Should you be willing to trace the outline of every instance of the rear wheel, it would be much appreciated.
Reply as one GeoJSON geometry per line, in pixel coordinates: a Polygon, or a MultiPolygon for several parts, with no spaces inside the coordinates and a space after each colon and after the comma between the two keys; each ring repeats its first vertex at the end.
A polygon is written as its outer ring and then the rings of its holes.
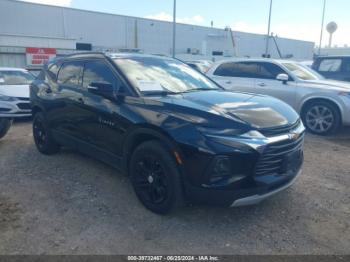
{"type": "Polygon", "coordinates": [[[308,131],[315,134],[322,135],[327,135],[335,132],[339,129],[341,122],[341,117],[339,112],[335,105],[325,101],[316,101],[306,106],[306,107],[303,111],[302,115],[303,121],[308,131]]]}
{"type": "Polygon", "coordinates": [[[158,141],[149,141],[142,144],[136,148],[131,158],[129,169],[133,187],[138,198],[146,208],[157,214],[165,214],[169,213],[178,207],[182,205],[183,201],[182,186],[181,187],[180,175],[175,161],[166,149],[158,141]]]}
{"type": "Polygon", "coordinates": [[[12,119],[4,118],[0,118],[0,139],[6,135],[12,124],[12,119]]]}
{"type": "Polygon", "coordinates": [[[49,128],[47,124],[46,119],[43,113],[39,112],[39,113],[35,114],[33,121],[33,135],[36,146],[38,150],[42,153],[47,155],[51,155],[57,153],[60,149],[60,147],[54,139],[49,128]]]}

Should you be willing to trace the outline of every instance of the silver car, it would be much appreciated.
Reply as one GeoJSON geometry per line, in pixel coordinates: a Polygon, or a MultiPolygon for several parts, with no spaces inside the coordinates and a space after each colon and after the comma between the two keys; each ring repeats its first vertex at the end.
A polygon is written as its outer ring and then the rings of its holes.
{"type": "Polygon", "coordinates": [[[29,87],[30,83],[34,80],[34,76],[24,69],[16,68],[4,68],[0,67],[0,118],[9,118],[26,117],[31,116],[31,107],[29,99],[29,87]]]}
{"type": "Polygon", "coordinates": [[[311,132],[316,134],[325,135],[335,132],[342,125],[350,126],[350,83],[327,80],[310,68],[300,63],[286,60],[260,59],[236,59],[216,63],[206,74],[226,89],[230,90],[269,95],[278,98],[292,106],[300,114],[307,129],[311,132]]]}

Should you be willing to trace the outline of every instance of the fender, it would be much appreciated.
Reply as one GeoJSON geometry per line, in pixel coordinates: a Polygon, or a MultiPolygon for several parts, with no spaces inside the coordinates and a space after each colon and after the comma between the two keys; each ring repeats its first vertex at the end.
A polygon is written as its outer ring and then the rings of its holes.
{"type": "Polygon", "coordinates": [[[340,104],[337,100],[330,96],[322,95],[313,95],[305,98],[300,102],[297,108],[297,109],[300,114],[303,112],[301,112],[305,104],[309,102],[311,100],[315,100],[319,99],[323,100],[327,100],[334,103],[338,108],[342,117],[344,114],[343,109],[343,105],[340,104]]]}
{"type": "Polygon", "coordinates": [[[128,165],[129,161],[132,153],[136,146],[145,141],[155,139],[161,141],[172,154],[180,169],[182,175],[184,166],[182,164],[183,155],[180,149],[172,138],[162,130],[158,130],[158,128],[153,126],[139,126],[130,132],[127,137],[123,145],[123,161],[122,166],[123,170],[127,175],[128,165]],[[180,158],[180,164],[178,158],[180,158]],[[178,154],[177,156],[174,154],[178,154]]]}

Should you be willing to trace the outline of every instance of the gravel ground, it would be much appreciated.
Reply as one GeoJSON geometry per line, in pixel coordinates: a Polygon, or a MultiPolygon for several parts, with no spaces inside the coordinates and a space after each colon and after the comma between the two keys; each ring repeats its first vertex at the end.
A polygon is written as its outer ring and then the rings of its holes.
{"type": "Polygon", "coordinates": [[[127,179],[108,166],[67,149],[57,155],[48,157],[38,153],[33,143],[30,122],[21,122],[14,125],[7,136],[0,141],[0,254],[195,254],[350,254],[350,130],[346,129],[336,136],[325,138],[308,135],[306,140],[304,173],[293,187],[258,206],[231,209],[208,207],[187,207],[173,215],[163,217],[155,215],[146,210],[137,200],[127,179]]]}

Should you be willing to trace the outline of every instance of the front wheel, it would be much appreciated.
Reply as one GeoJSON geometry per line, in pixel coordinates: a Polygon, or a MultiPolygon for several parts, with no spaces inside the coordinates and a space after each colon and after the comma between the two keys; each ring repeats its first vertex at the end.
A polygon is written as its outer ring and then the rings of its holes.
{"type": "Polygon", "coordinates": [[[303,121],[308,131],[314,134],[321,135],[328,135],[333,133],[337,131],[341,124],[341,117],[338,109],[332,104],[328,102],[324,101],[316,101],[306,106],[302,113],[303,121]]]}
{"type": "Polygon", "coordinates": [[[6,135],[11,126],[13,121],[12,119],[4,118],[0,118],[0,139],[6,135]]]}
{"type": "Polygon", "coordinates": [[[33,133],[34,141],[38,150],[42,153],[47,155],[51,155],[57,153],[60,149],[60,147],[54,139],[49,128],[47,124],[46,119],[43,113],[39,112],[39,113],[35,114],[33,121],[33,133]]]}
{"type": "Polygon", "coordinates": [[[183,196],[180,175],[175,160],[165,148],[157,141],[148,141],[137,147],[132,155],[129,167],[131,182],[138,198],[143,205],[154,213],[161,214],[166,214],[183,204],[183,196]]]}

